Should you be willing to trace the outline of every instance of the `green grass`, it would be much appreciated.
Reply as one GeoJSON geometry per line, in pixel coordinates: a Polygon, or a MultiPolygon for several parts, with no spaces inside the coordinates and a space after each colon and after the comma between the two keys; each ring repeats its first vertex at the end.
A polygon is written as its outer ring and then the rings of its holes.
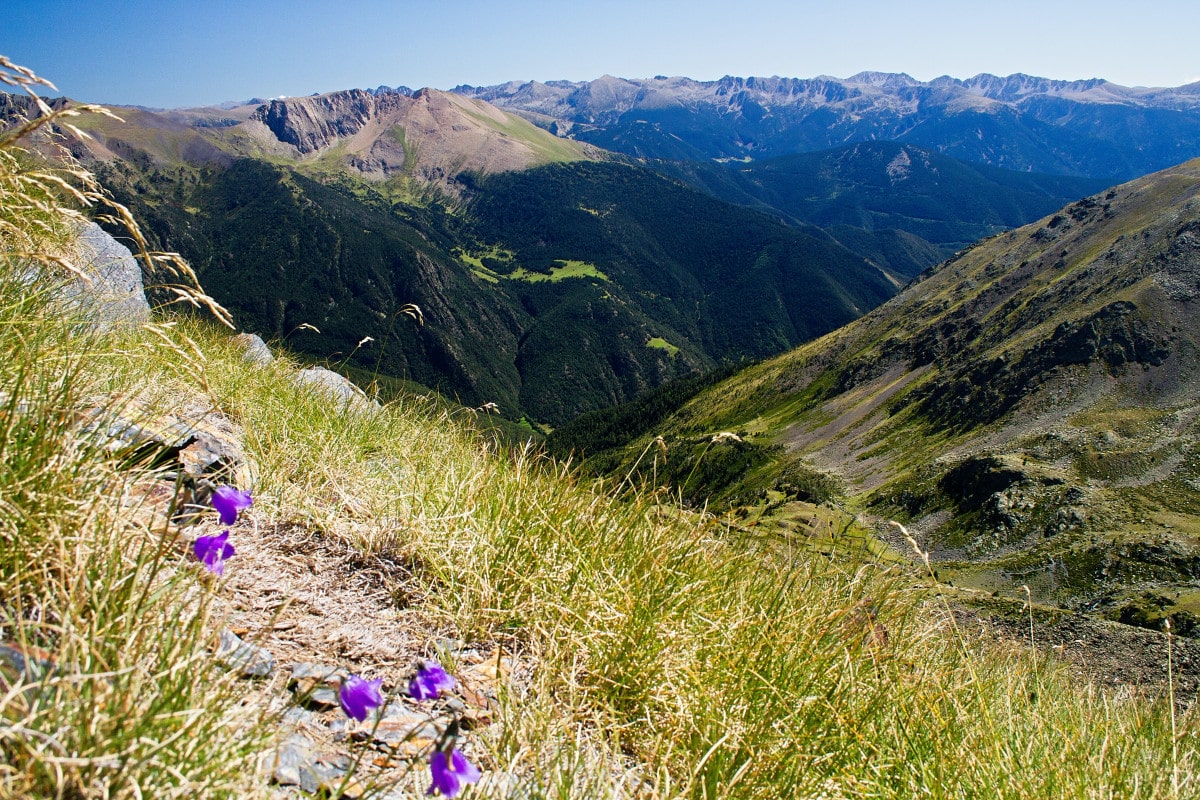
{"type": "Polygon", "coordinates": [[[522,267],[515,268],[507,277],[512,280],[519,280],[533,283],[546,281],[556,283],[569,278],[593,278],[601,281],[608,282],[609,278],[593,264],[581,261],[559,259],[554,262],[560,266],[552,266],[549,273],[531,272],[522,267]]]}
{"type": "Polygon", "coordinates": [[[483,112],[470,100],[451,94],[448,98],[458,106],[465,114],[478,122],[483,126],[499,132],[528,146],[538,156],[538,163],[564,163],[588,158],[583,145],[573,140],[560,138],[515,115],[504,113],[504,122],[499,122],[489,115],[483,112]]]}
{"type": "Polygon", "coordinates": [[[661,337],[651,337],[647,342],[646,346],[652,348],[665,350],[669,356],[673,357],[679,352],[679,348],[661,337]]]}
{"type": "Polygon", "coordinates": [[[129,351],[166,364],[165,341],[148,330],[135,336],[97,334],[78,309],[62,304],[58,290],[69,278],[55,259],[71,233],[66,221],[82,202],[103,206],[103,199],[82,169],[57,173],[22,151],[13,139],[0,136],[0,467],[0,637],[8,646],[43,653],[58,668],[20,673],[7,661],[0,663],[0,797],[243,797],[253,786],[253,747],[265,740],[257,717],[238,710],[233,678],[215,666],[208,650],[213,592],[179,556],[186,546],[175,531],[140,520],[142,488],[158,477],[146,465],[130,464],[80,427],[78,415],[98,403],[135,421],[142,418],[129,393],[137,383],[126,383],[120,396],[105,393],[104,382],[129,351]],[[77,187],[64,195],[60,178],[77,187]]]}

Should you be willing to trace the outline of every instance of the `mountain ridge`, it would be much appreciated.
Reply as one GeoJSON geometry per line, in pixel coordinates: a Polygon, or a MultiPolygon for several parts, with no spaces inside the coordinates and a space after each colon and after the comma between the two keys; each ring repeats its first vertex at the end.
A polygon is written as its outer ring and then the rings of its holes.
{"type": "Polygon", "coordinates": [[[1174,88],[1123,87],[1102,79],[1059,81],[1019,74],[1002,77],[983,74],[964,80],[944,76],[924,83],[902,74],[868,72],[847,78],[724,77],[714,82],[662,76],[649,79],[628,79],[605,76],[594,81],[512,82],[489,87],[461,85],[451,90],[520,113],[554,133],[641,157],[701,160],[759,158],[826,149],[843,144],[874,139],[903,140],[969,161],[979,161],[1010,169],[1126,180],[1200,155],[1200,82],[1174,88]]]}
{"type": "MultiPolygon", "coordinates": [[[[870,232],[833,217],[829,233],[772,211],[763,216],[706,199],[626,157],[603,154],[555,136],[479,101],[433,90],[389,90],[385,88],[274,100],[250,107],[162,114],[122,108],[125,123],[96,115],[78,120],[95,138],[70,142],[77,154],[91,153],[104,180],[144,219],[154,246],[184,252],[214,294],[252,330],[318,356],[355,353],[348,367],[416,380],[473,405],[495,403],[506,416],[556,425],[583,411],[627,399],[668,379],[731,359],[767,357],[849,320],[892,295],[908,278],[940,257],[932,245],[876,219],[870,232]],[[431,324],[419,331],[387,322],[406,303],[418,303],[431,324]],[[387,342],[378,354],[359,351],[364,336],[387,342]],[[589,342],[587,357],[566,342],[589,342]],[[506,157],[488,161],[493,145],[506,157]]],[[[969,235],[942,239],[957,246],[969,235]]]]}
{"type": "MultiPolygon", "coordinates": [[[[453,198],[462,191],[456,177],[466,171],[481,175],[548,164],[609,157],[593,146],[557,138],[518,117],[484,102],[432,89],[373,91],[354,89],[303,97],[280,98],[231,108],[208,108],[159,111],[133,107],[113,107],[119,118],[87,112],[76,119],[77,126],[91,135],[91,140],[71,142],[75,152],[104,160],[139,152],[162,165],[215,163],[227,166],[233,159],[251,157],[279,161],[319,177],[342,169],[376,183],[397,182],[408,185],[407,193],[434,187],[442,194],[453,198]]],[[[34,115],[38,112],[29,98],[5,94],[0,116],[34,115]]],[[[69,105],[75,101],[60,99],[54,102],[69,105]]]]}

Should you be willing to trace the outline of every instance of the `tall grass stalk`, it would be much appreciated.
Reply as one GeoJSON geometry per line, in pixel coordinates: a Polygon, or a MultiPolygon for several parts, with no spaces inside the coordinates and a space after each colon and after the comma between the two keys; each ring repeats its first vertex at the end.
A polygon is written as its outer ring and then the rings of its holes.
{"type": "MultiPolygon", "coordinates": [[[[103,416],[135,413],[126,400],[141,388],[133,379],[113,395],[103,385],[110,359],[125,348],[164,349],[142,331],[101,337],[84,311],[61,300],[63,285],[80,277],[65,255],[85,213],[129,219],[123,208],[107,202],[88,172],[77,164],[53,165],[23,146],[27,138],[46,134],[50,122],[69,128],[72,109],[52,111],[38,99],[42,116],[0,136],[0,637],[6,652],[0,671],[0,797],[246,797],[252,749],[265,742],[254,721],[230,713],[235,686],[210,656],[210,592],[183,558],[177,531],[139,521],[140,488],[159,478],[144,467],[125,465],[85,423],[87,411],[103,416]]],[[[0,79],[35,93],[38,78],[0,58],[0,79]]],[[[142,252],[148,270],[172,261],[142,252]]],[[[203,298],[194,285],[174,292],[176,297],[203,298]]]]}

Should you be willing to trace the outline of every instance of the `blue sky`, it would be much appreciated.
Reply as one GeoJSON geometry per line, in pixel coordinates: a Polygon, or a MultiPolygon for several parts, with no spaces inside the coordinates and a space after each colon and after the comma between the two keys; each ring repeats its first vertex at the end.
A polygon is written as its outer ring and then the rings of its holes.
{"type": "Polygon", "coordinates": [[[1018,72],[1059,79],[1105,78],[1127,86],[1174,86],[1200,80],[1200,1],[1188,0],[1066,2],[1015,0],[1003,3],[931,0],[804,2],[607,0],[603,2],[519,0],[344,0],[337,2],[262,0],[177,2],[173,0],[6,0],[0,19],[0,53],[53,81],[64,95],[91,102],[173,107],[381,85],[446,88],[461,84],[488,85],[513,80],[593,79],[607,73],[627,78],[677,74],[707,80],[724,75],[810,77],[823,74],[844,77],[865,70],[904,72],[924,81],[945,74],[963,78],[983,72],[1005,75],[1018,72]]]}

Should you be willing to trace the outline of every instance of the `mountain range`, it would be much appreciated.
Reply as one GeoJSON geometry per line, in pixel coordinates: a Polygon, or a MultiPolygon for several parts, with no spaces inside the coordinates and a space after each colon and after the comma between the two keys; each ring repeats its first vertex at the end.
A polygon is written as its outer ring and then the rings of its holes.
{"type": "MultiPolygon", "coordinates": [[[[911,277],[973,238],[1030,220],[1096,188],[1096,181],[1007,173],[966,165],[911,145],[865,144],[793,161],[722,165],[645,162],[558,136],[478,99],[447,92],[380,88],[201,109],[117,109],[122,120],[87,114],[78,124],[93,137],[83,141],[60,129],[69,145],[142,220],[154,246],[182,252],[241,327],[348,369],[418,382],[470,405],[495,404],[506,417],[555,427],[582,412],[618,403],[671,379],[726,362],[767,357],[835,328],[886,300],[911,277]],[[426,326],[411,325],[396,316],[410,302],[424,309],[426,326]]],[[[29,113],[29,103],[4,95],[2,113],[29,113]]]]}
{"type": "Polygon", "coordinates": [[[692,161],[762,159],[802,152],[814,152],[861,141],[886,140],[917,145],[964,161],[989,164],[1011,170],[1102,178],[1114,184],[1200,156],[1200,82],[1176,88],[1127,88],[1103,80],[1059,81],[1019,74],[1000,77],[983,73],[967,80],[943,77],[923,83],[903,74],[864,72],[848,78],[725,77],[714,82],[662,76],[649,79],[601,78],[591,81],[512,82],[490,87],[457,86],[454,91],[520,114],[557,134],[640,157],[692,161]]]}

